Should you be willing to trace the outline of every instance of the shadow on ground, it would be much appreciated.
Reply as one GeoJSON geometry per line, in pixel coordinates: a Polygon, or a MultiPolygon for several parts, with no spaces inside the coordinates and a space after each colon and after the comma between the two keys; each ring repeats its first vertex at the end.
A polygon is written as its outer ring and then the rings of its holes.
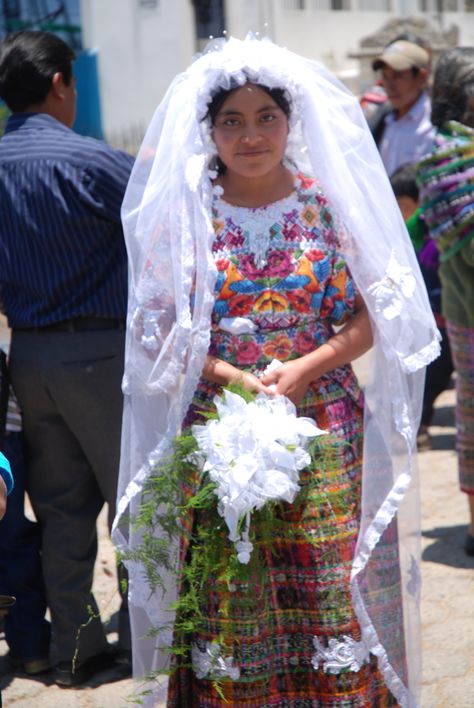
{"type": "Polygon", "coordinates": [[[454,405],[443,406],[435,407],[433,416],[432,425],[440,426],[445,427],[451,427],[455,426],[455,409],[454,405]]]}
{"type": "Polygon", "coordinates": [[[13,670],[9,664],[6,656],[0,657],[0,690],[3,691],[11,684],[15,677],[27,678],[29,680],[49,686],[54,684],[52,671],[35,676],[31,676],[19,671],[13,670]]]}
{"type": "Polygon", "coordinates": [[[455,450],[455,409],[453,405],[435,407],[433,418],[430,429],[430,438],[431,442],[430,447],[431,450],[455,450]],[[449,428],[449,431],[441,430],[444,428],[449,428]]]}
{"type": "Polygon", "coordinates": [[[441,527],[431,529],[427,531],[422,531],[422,536],[435,541],[425,549],[422,554],[422,560],[424,561],[437,563],[456,568],[474,568],[474,557],[467,556],[464,551],[464,546],[467,530],[467,525],[457,525],[459,526],[441,527]]]}
{"type": "Polygon", "coordinates": [[[450,434],[446,433],[442,434],[430,433],[430,450],[440,451],[445,450],[455,450],[455,446],[456,440],[454,433],[450,434]]]}
{"type": "MultiPolygon", "coordinates": [[[[48,686],[55,685],[53,670],[36,675],[29,675],[17,669],[13,669],[8,660],[8,655],[0,656],[0,691],[5,690],[12,682],[16,678],[25,679],[48,686]]],[[[118,663],[110,668],[96,673],[91,679],[84,683],[71,689],[63,689],[67,692],[96,687],[108,683],[114,683],[125,679],[130,678],[131,668],[127,665],[118,663]]],[[[108,631],[113,631],[114,626],[118,621],[112,615],[108,631]]],[[[0,636],[4,641],[4,634],[0,631],[0,636]]]]}

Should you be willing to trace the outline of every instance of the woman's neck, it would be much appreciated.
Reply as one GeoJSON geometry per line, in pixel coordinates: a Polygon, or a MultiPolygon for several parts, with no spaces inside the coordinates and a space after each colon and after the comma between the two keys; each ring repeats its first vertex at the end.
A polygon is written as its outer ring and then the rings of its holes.
{"type": "Polygon", "coordinates": [[[279,168],[261,177],[250,178],[242,176],[228,170],[214,182],[224,189],[223,199],[234,205],[249,207],[259,207],[279,200],[290,195],[294,188],[294,181],[292,173],[282,164],[279,168]]]}

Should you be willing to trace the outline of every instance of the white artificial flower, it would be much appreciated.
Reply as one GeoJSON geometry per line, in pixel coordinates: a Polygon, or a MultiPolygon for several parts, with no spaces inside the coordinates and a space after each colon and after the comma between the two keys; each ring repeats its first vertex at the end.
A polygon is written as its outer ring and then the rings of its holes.
{"type": "Polygon", "coordinates": [[[240,669],[233,665],[233,656],[223,657],[221,654],[221,648],[218,642],[206,642],[203,649],[195,643],[192,645],[191,656],[194,671],[198,679],[208,678],[212,678],[216,679],[226,677],[236,680],[240,677],[240,669]]]}
{"type": "Polygon", "coordinates": [[[250,404],[240,395],[224,390],[224,396],[213,399],[219,416],[203,425],[195,425],[192,430],[202,456],[205,460],[202,468],[216,485],[215,493],[218,498],[218,512],[224,519],[229,531],[229,539],[236,543],[239,562],[249,563],[252,546],[247,537],[251,511],[262,508],[268,501],[293,501],[299,489],[299,471],[310,463],[310,456],[306,449],[309,438],[325,433],[310,418],[297,418],[295,406],[284,396],[269,397],[261,393],[250,404]],[[238,530],[242,519],[247,515],[247,530],[240,536],[238,530]]]}
{"type": "Polygon", "coordinates": [[[412,273],[412,268],[403,266],[398,262],[394,252],[392,251],[384,276],[381,280],[374,283],[368,288],[368,292],[375,297],[376,311],[382,312],[387,320],[392,320],[400,316],[404,311],[404,302],[412,297],[416,287],[416,280],[412,273]]]}
{"type": "Polygon", "coordinates": [[[345,670],[349,670],[354,672],[358,672],[364,663],[369,660],[370,651],[364,640],[357,641],[345,634],[340,642],[335,638],[330,638],[326,648],[316,635],[313,639],[313,643],[316,649],[311,661],[314,668],[318,671],[320,662],[322,662],[325,673],[337,674],[345,670]]]}

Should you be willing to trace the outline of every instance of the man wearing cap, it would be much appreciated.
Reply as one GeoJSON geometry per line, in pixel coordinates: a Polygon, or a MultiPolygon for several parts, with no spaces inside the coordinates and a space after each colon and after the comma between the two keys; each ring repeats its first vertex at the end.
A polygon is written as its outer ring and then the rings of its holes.
{"type": "Polygon", "coordinates": [[[402,165],[418,161],[431,150],[435,132],[430,120],[431,108],[430,98],[426,90],[429,72],[430,56],[426,49],[413,42],[402,40],[397,40],[388,45],[372,64],[374,71],[380,71],[381,83],[387,94],[389,104],[370,121],[370,126],[389,177],[402,165]]]}

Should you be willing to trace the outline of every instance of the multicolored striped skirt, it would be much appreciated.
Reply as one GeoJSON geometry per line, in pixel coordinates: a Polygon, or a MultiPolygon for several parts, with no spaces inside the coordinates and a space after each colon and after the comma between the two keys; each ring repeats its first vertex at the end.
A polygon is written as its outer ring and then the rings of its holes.
{"type": "Polygon", "coordinates": [[[474,494],[474,328],[456,326],[451,322],[447,322],[447,328],[453,361],[456,372],[456,406],[455,411],[456,431],[456,447],[458,458],[459,477],[461,490],[469,494],[474,494]]]}
{"type": "MultiPolygon", "coordinates": [[[[283,503],[275,507],[275,523],[269,539],[268,530],[255,529],[257,540],[253,553],[257,555],[260,572],[250,575],[247,581],[229,584],[217,574],[206,579],[207,599],[203,604],[198,634],[187,639],[194,649],[187,655],[174,657],[168,692],[168,708],[352,708],[397,706],[397,702],[385,686],[374,657],[364,655],[358,664],[345,661],[340,651],[345,642],[361,643],[361,631],[352,607],[349,583],[352,562],[359,528],[362,436],[362,400],[349,397],[339,382],[328,377],[314,386],[298,410],[299,415],[311,417],[332,434],[319,438],[313,467],[301,473],[301,489],[292,505],[283,503]],[[206,671],[211,665],[220,671],[218,680],[206,671]]],[[[201,384],[186,423],[195,421],[212,400],[216,387],[201,384]]],[[[208,520],[203,513],[195,512],[192,524],[205,527],[208,520]]]]}

